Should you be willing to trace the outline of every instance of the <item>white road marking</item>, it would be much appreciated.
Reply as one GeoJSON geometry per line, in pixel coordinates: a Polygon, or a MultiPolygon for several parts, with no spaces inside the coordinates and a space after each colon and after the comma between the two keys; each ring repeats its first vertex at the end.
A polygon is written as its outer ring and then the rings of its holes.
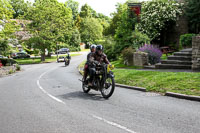
{"type": "Polygon", "coordinates": [[[136,132],[131,130],[126,127],[121,125],[107,120],[98,116],[94,115],[92,115],[92,117],[104,122],[108,124],[116,127],[126,131],[130,133],[136,133],[136,132]]]}
{"type": "MultiPolygon", "coordinates": [[[[96,119],[97,119],[106,123],[113,126],[121,129],[127,132],[132,133],[136,133],[136,132],[131,130],[126,127],[121,125],[107,120],[98,116],[94,115],[91,116],[96,119]]],[[[44,93],[54,100],[56,100],[58,102],[66,105],[66,103],[50,94],[46,91],[45,91],[41,85],[40,84],[40,79],[48,72],[50,71],[45,71],[47,72],[42,73],[39,77],[37,81],[37,84],[38,86],[42,91],[44,93]]]]}
{"type": "Polygon", "coordinates": [[[59,102],[63,104],[67,104],[66,103],[59,99],[50,94],[46,91],[45,91],[41,85],[40,84],[40,79],[49,71],[45,72],[39,76],[39,80],[38,78],[37,83],[38,86],[42,91],[43,92],[47,95],[54,100],[57,100],[55,101],[59,102]]]}

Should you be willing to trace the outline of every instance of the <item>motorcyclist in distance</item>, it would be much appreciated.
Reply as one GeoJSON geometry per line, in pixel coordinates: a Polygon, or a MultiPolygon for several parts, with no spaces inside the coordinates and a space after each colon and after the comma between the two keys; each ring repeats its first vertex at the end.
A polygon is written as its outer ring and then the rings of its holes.
{"type": "Polygon", "coordinates": [[[83,79],[85,82],[88,75],[89,69],[89,61],[90,55],[91,57],[94,52],[95,54],[96,49],[96,45],[94,44],[93,43],[90,47],[90,52],[87,56],[87,60],[84,67],[84,74],[83,79]]]}
{"type": "MultiPolygon", "coordinates": [[[[103,49],[104,50],[102,45],[97,45],[96,48],[96,52],[92,54],[89,58],[89,64],[94,64],[92,63],[99,64],[103,64],[101,63],[110,64],[109,60],[107,58],[106,54],[103,53],[103,49]]],[[[96,69],[94,65],[91,65],[89,68],[90,79],[89,80],[88,86],[92,86],[93,75],[94,77],[96,70],[96,69]]]]}

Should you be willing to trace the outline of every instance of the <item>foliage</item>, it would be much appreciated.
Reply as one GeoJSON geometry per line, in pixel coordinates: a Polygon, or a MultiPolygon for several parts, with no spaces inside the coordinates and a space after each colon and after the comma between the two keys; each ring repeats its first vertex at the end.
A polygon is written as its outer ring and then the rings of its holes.
{"type": "Polygon", "coordinates": [[[185,0],[186,2],[185,9],[186,7],[186,14],[188,18],[189,22],[189,27],[192,33],[194,33],[198,34],[200,31],[200,11],[199,13],[200,5],[200,1],[198,0],[185,0]]]}
{"type": "Polygon", "coordinates": [[[61,43],[60,45],[59,43],[59,48],[69,48],[70,52],[75,51],[80,51],[80,47],[78,46],[73,46],[65,43],[61,43]]]}
{"type": "Polygon", "coordinates": [[[10,50],[10,46],[8,45],[8,41],[3,39],[1,39],[0,42],[0,54],[6,56],[8,55],[10,50]]]}
{"type": "Polygon", "coordinates": [[[16,71],[20,71],[21,69],[20,65],[18,64],[16,64],[16,71]]]}
{"type": "Polygon", "coordinates": [[[139,52],[140,51],[148,53],[149,61],[149,63],[153,65],[160,62],[160,57],[161,59],[162,54],[161,50],[156,47],[152,45],[145,44],[143,47],[139,48],[139,52]]]}
{"type": "Polygon", "coordinates": [[[150,43],[150,39],[149,38],[146,34],[142,34],[141,32],[136,31],[132,32],[132,35],[128,37],[130,38],[129,41],[131,42],[131,46],[134,48],[136,48],[140,47],[145,44],[150,43]]]}
{"type": "Polygon", "coordinates": [[[137,48],[146,43],[149,43],[150,40],[147,35],[141,33],[136,30],[135,29],[135,25],[137,21],[137,18],[133,12],[129,12],[129,10],[126,2],[125,4],[121,5],[119,4],[118,12],[119,14],[119,20],[117,28],[115,34],[115,39],[117,43],[116,44],[116,48],[115,48],[117,53],[121,53],[121,51],[125,48],[131,47],[133,48],[137,48]]]}
{"type": "Polygon", "coordinates": [[[65,6],[68,8],[71,8],[73,17],[73,20],[77,20],[76,19],[78,15],[78,11],[79,3],[76,1],[72,0],[68,0],[65,2],[65,6]]]}
{"type": "Polygon", "coordinates": [[[127,47],[129,48],[125,48],[124,51],[123,49],[121,54],[124,61],[124,64],[128,65],[132,65],[133,63],[133,54],[136,50],[131,47],[127,47]]]}
{"type": "Polygon", "coordinates": [[[17,30],[17,26],[15,26],[15,22],[10,20],[11,18],[12,20],[13,14],[12,16],[13,12],[12,7],[7,0],[0,0],[0,39],[8,39],[12,34],[13,33],[17,30]]]}
{"type": "Polygon", "coordinates": [[[96,17],[97,15],[96,11],[91,8],[88,4],[86,4],[81,7],[80,16],[81,18],[92,17],[96,17]]]}
{"type": "Polygon", "coordinates": [[[181,47],[192,47],[192,37],[196,35],[194,34],[183,34],[185,35],[181,35],[180,38],[180,44],[179,42],[180,46],[181,47]]]}
{"type": "Polygon", "coordinates": [[[106,28],[105,32],[103,33],[106,35],[113,35],[114,36],[118,27],[120,24],[119,22],[121,21],[121,17],[124,12],[127,12],[126,7],[124,10],[124,5],[123,4],[119,4],[119,2],[116,6],[116,10],[118,11],[111,14],[112,15],[112,19],[110,23],[110,26],[106,28]]]}
{"type": "Polygon", "coordinates": [[[26,3],[24,0],[9,0],[11,5],[12,5],[12,8],[14,12],[13,17],[14,19],[20,17],[18,16],[22,16],[26,13],[24,12],[28,12],[28,8],[29,8],[31,4],[27,1],[26,3]]]}
{"type": "Polygon", "coordinates": [[[96,40],[98,40],[102,38],[103,27],[102,26],[96,18],[85,17],[87,18],[82,18],[82,20],[80,26],[81,39],[82,41],[83,42],[87,44],[88,42],[92,43],[96,40]]]}
{"type": "Polygon", "coordinates": [[[1,62],[3,65],[3,66],[10,65],[17,63],[15,60],[8,58],[0,58],[1,62]]]}
{"type": "Polygon", "coordinates": [[[95,44],[99,44],[103,45],[104,49],[104,53],[106,54],[108,59],[111,60],[116,60],[117,59],[117,55],[115,54],[117,54],[115,50],[115,47],[116,43],[113,37],[112,36],[108,36],[103,38],[105,40],[97,40],[96,39],[95,44]]]}
{"type": "Polygon", "coordinates": [[[182,4],[179,3],[172,0],[173,1],[167,1],[167,2],[160,0],[156,0],[158,1],[152,1],[146,2],[142,4],[142,13],[140,18],[140,22],[137,26],[137,29],[143,33],[147,34],[150,38],[151,40],[155,39],[159,39],[159,37],[161,33],[162,30],[165,30],[165,28],[168,28],[172,22],[175,22],[178,16],[182,14],[182,4]]]}
{"type": "Polygon", "coordinates": [[[52,45],[54,45],[59,41],[64,41],[64,35],[71,30],[72,24],[72,13],[71,9],[65,7],[64,4],[60,3],[56,0],[37,0],[34,4],[34,8],[27,13],[28,17],[32,22],[29,27],[32,32],[33,36],[30,40],[34,47],[40,49],[41,55],[41,60],[44,61],[45,59],[45,49],[51,50],[52,45]]]}
{"type": "Polygon", "coordinates": [[[74,28],[72,32],[72,34],[69,44],[71,45],[69,46],[76,47],[78,47],[76,48],[80,47],[81,39],[81,37],[78,29],[76,28],[74,28]]]}

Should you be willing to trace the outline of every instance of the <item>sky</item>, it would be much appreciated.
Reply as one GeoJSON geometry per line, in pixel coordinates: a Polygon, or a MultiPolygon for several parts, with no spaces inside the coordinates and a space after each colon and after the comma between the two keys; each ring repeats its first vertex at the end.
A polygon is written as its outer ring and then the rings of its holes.
{"type": "MultiPolygon", "coordinates": [[[[124,3],[128,0],[74,0],[78,2],[79,2],[79,8],[86,3],[92,7],[97,13],[102,13],[107,16],[110,16],[110,14],[116,11],[116,6],[114,6],[118,3],[124,3]]],[[[60,2],[65,3],[66,0],[57,0],[60,2]]],[[[33,2],[35,0],[26,0],[29,1],[33,2]]],[[[142,1],[148,1],[146,0],[139,0],[142,1]]]]}

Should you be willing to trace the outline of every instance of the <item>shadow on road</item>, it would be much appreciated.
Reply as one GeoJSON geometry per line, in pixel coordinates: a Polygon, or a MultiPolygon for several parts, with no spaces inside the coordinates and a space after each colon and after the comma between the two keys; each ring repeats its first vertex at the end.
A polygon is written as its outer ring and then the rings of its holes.
{"type": "Polygon", "coordinates": [[[93,94],[89,93],[87,94],[83,92],[79,91],[75,91],[77,92],[72,92],[62,95],[58,96],[61,97],[64,99],[73,100],[71,99],[76,98],[86,100],[95,100],[99,101],[103,101],[107,100],[105,99],[99,94],[93,94]]]}

